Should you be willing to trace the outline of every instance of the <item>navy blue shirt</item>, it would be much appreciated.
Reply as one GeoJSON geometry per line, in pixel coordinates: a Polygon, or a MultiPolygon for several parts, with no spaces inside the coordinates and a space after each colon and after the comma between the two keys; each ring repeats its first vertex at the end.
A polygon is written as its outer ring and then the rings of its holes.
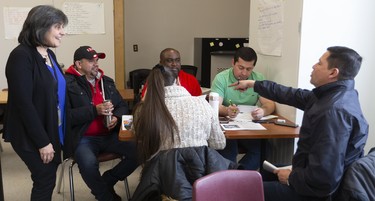
{"type": "Polygon", "coordinates": [[[354,80],[341,80],[318,87],[311,91],[283,86],[270,81],[257,81],[253,89],[262,96],[280,103],[296,107],[304,111],[304,112],[297,149],[293,159],[292,165],[293,169],[289,177],[289,183],[300,196],[321,197],[325,197],[329,196],[337,190],[346,168],[364,154],[364,147],[367,139],[369,126],[362,113],[358,97],[358,93],[354,88],[354,80]]]}

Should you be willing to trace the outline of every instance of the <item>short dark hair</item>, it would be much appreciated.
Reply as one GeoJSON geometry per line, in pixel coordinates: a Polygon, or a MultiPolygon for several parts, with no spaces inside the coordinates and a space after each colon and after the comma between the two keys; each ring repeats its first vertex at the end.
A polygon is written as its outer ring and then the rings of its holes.
{"type": "Polygon", "coordinates": [[[164,60],[165,58],[165,53],[170,51],[174,51],[180,55],[179,51],[173,48],[166,48],[160,52],[160,60],[164,60]]]}
{"type": "Polygon", "coordinates": [[[38,5],[40,6],[33,7],[28,14],[18,38],[18,42],[21,44],[25,44],[29,46],[34,46],[34,47],[42,45],[47,46],[45,39],[46,34],[52,26],[56,24],[67,25],[68,19],[66,15],[60,10],[49,5],[38,5]]]}
{"type": "Polygon", "coordinates": [[[240,47],[236,52],[234,56],[234,63],[236,63],[240,57],[242,59],[245,61],[254,61],[254,66],[256,65],[257,61],[257,55],[255,51],[252,48],[248,47],[240,47]]]}
{"type": "Polygon", "coordinates": [[[355,51],[352,49],[346,47],[340,46],[331,46],[333,47],[328,47],[327,50],[330,54],[327,59],[329,69],[333,68],[337,68],[339,69],[339,73],[338,80],[353,79],[355,78],[359,71],[361,66],[362,61],[362,57],[355,51]]]}

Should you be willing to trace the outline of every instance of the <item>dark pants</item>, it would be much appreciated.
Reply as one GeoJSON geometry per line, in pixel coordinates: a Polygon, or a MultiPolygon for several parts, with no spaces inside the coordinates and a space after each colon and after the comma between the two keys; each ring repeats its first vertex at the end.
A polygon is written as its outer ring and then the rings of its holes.
{"type": "Polygon", "coordinates": [[[113,196],[108,187],[112,186],[120,180],[124,180],[128,176],[138,167],[135,142],[125,142],[119,141],[117,133],[113,133],[107,136],[83,137],[77,147],[74,156],[79,168],[79,170],[83,179],[97,200],[102,201],[112,200],[113,196]],[[101,175],[99,169],[99,163],[97,159],[97,155],[104,152],[116,153],[124,156],[124,159],[120,161],[117,165],[107,172],[110,176],[111,181],[105,180],[101,175]]]}
{"type": "MultiPolygon", "coordinates": [[[[299,197],[291,186],[288,186],[280,183],[276,174],[267,171],[262,169],[260,173],[261,173],[263,181],[265,200],[266,201],[300,201],[304,200],[299,197]]],[[[278,167],[285,166],[287,165],[283,165],[276,164],[274,165],[278,167]]]]}
{"type": "MultiPolygon", "coordinates": [[[[331,197],[320,198],[314,197],[299,196],[295,191],[292,186],[288,186],[279,182],[278,179],[277,175],[269,172],[265,170],[262,170],[261,173],[263,181],[265,200],[266,201],[331,201],[331,197]]],[[[278,167],[284,166],[286,165],[275,165],[278,167]]]]}
{"type": "MultiPolygon", "coordinates": [[[[16,152],[25,163],[31,173],[31,177],[33,184],[30,201],[51,201],[54,187],[56,182],[56,172],[59,164],[53,161],[47,164],[44,164],[40,156],[39,151],[32,152],[24,150],[21,148],[17,148],[13,147],[16,152]]],[[[54,155],[60,157],[58,153],[54,155]]]]}
{"type": "Polygon", "coordinates": [[[276,181],[272,181],[268,182],[263,182],[264,188],[265,201],[330,201],[333,199],[329,196],[330,197],[315,197],[299,196],[295,191],[292,186],[288,186],[280,183],[281,182],[276,181]]]}
{"type": "Polygon", "coordinates": [[[241,169],[252,170],[257,170],[260,166],[260,158],[261,140],[245,139],[241,139],[243,140],[226,140],[226,147],[222,150],[218,150],[218,151],[221,155],[227,159],[237,163],[237,156],[239,152],[238,148],[240,147],[244,149],[245,150],[245,154],[239,161],[239,168],[241,169]]]}
{"type": "Polygon", "coordinates": [[[289,186],[282,184],[278,181],[267,181],[263,182],[264,189],[265,201],[303,201],[303,199],[298,195],[297,194],[291,186],[289,186]]]}

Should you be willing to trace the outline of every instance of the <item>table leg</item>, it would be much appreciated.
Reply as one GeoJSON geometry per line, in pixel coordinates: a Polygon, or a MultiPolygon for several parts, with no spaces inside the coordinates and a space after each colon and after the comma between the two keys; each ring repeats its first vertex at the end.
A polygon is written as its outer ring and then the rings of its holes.
{"type": "Polygon", "coordinates": [[[261,139],[261,147],[260,162],[260,166],[259,171],[263,170],[263,163],[265,159],[266,161],[267,153],[267,139],[261,139]]]}

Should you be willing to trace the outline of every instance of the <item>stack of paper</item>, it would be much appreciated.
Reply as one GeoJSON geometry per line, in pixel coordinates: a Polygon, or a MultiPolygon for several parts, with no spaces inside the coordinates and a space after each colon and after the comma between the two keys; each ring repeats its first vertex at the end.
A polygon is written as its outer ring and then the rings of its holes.
{"type": "MultiPolygon", "coordinates": [[[[260,124],[261,123],[256,123],[252,121],[253,119],[251,115],[251,113],[254,109],[258,108],[257,106],[239,105],[238,104],[239,113],[236,118],[230,119],[228,120],[230,121],[221,121],[221,126],[223,130],[265,130],[267,129],[260,124]]],[[[269,115],[264,117],[260,119],[262,120],[266,120],[271,119],[279,117],[275,115],[269,115]]]]}
{"type": "Polygon", "coordinates": [[[220,124],[224,131],[225,130],[267,130],[259,123],[255,123],[251,121],[229,121],[229,122],[224,124],[220,124]]]}
{"type": "MultiPolygon", "coordinates": [[[[238,104],[239,113],[236,118],[233,118],[234,121],[242,122],[246,122],[254,120],[253,119],[251,115],[251,113],[254,109],[258,108],[257,106],[239,105],[238,104]]],[[[263,117],[259,120],[267,120],[279,117],[275,115],[268,115],[263,117]]]]}

